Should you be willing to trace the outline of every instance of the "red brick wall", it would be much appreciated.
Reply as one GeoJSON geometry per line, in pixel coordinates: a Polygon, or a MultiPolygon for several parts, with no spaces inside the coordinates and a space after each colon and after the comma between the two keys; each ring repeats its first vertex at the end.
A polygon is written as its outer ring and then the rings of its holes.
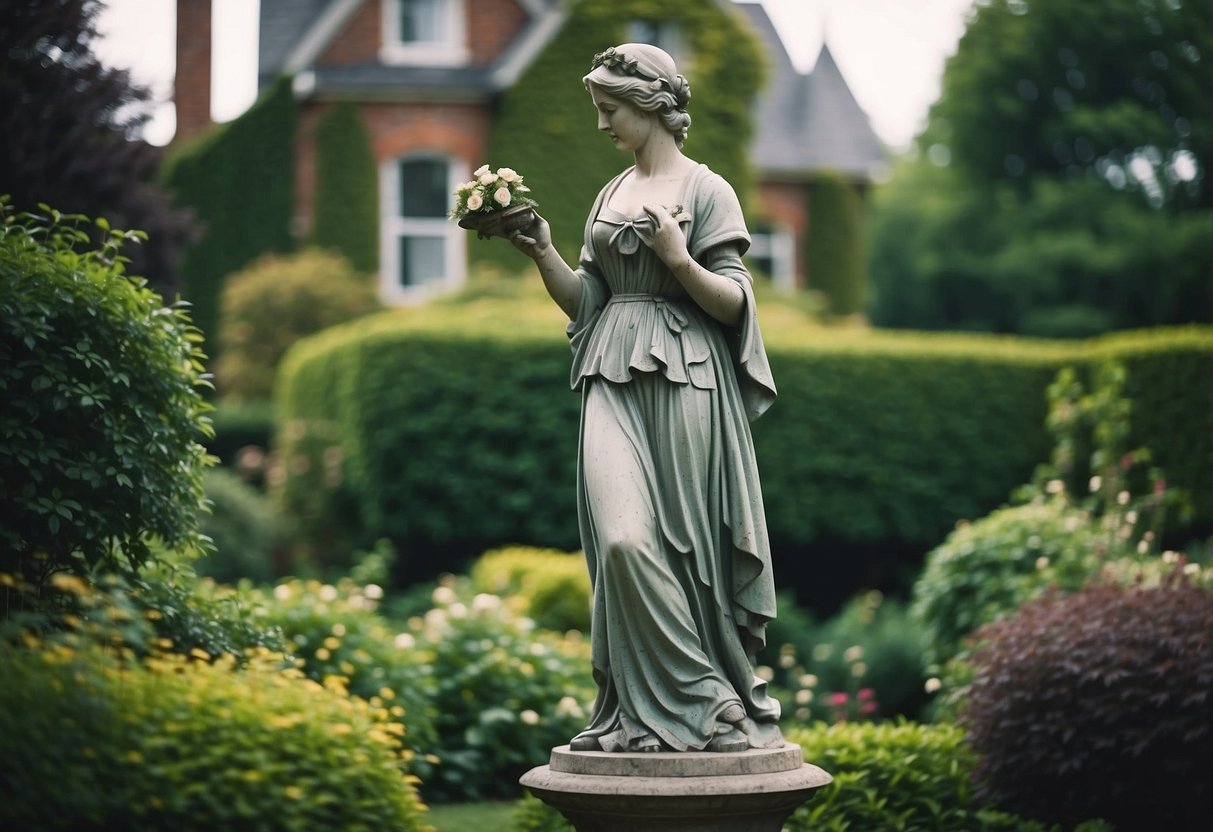
{"type": "Polygon", "coordinates": [[[804,288],[810,284],[811,278],[807,273],[807,261],[803,250],[810,221],[808,193],[806,184],[765,182],[758,185],[759,199],[763,215],[793,233],[796,253],[794,267],[795,287],[804,288]]]}
{"type": "Polygon", "coordinates": [[[493,62],[519,33],[527,21],[527,13],[513,0],[465,0],[466,34],[473,64],[481,65],[493,62]]]}
{"type": "MultiPolygon", "coordinates": [[[[472,65],[484,65],[493,62],[521,31],[527,21],[527,15],[515,0],[464,0],[465,32],[472,65]]],[[[390,0],[367,0],[358,9],[317,60],[317,65],[347,65],[377,61],[382,39],[382,3],[390,0]]]]}
{"type": "Polygon", "coordinates": [[[176,112],[176,130],[174,141],[186,140],[198,134],[211,125],[211,94],[212,0],[178,0],[176,27],[176,72],[174,84],[174,101],[176,112]]]}

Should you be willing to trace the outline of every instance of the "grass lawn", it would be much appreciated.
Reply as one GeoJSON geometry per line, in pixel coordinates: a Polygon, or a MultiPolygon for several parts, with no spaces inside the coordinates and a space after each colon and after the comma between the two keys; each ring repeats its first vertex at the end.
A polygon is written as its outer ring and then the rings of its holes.
{"type": "Polygon", "coordinates": [[[430,806],[428,821],[439,832],[484,832],[504,829],[516,805],[516,801],[450,804],[430,806]]]}

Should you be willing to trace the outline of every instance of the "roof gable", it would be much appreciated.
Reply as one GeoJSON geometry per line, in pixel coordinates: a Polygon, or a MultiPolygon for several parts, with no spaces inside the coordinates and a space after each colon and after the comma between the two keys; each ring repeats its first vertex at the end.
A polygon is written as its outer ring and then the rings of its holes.
{"type": "Polygon", "coordinates": [[[767,88],[759,95],[755,105],[755,135],[753,157],[761,174],[774,178],[803,178],[807,172],[828,168],[856,178],[870,179],[885,159],[884,146],[873,130],[868,118],[852,94],[828,47],[824,43],[812,71],[805,75],[795,68],[780,36],[763,7],[757,3],[738,3],[736,7],[744,13],[754,29],[766,43],[771,69],[767,88]]]}

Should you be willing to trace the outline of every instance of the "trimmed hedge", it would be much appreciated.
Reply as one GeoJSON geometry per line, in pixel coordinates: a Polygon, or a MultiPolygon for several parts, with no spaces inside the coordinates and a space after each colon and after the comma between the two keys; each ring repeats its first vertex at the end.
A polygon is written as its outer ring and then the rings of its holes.
{"type": "Polygon", "coordinates": [[[865,226],[865,206],[858,187],[834,171],[823,171],[815,176],[810,189],[810,223],[805,246],[808,263],[808,288],[822,293],[828,300],[830,313],[845,316],[862,313],[867,299],[867,266],[864,240],[865,226]]]}
{"type": "MultiPolygon", "coordinates": [[[[1206,473],[1213,468],[1213,412],[1206,383],[1213,364],[1213,327],[1190,327],[1071,343],[977,336],[770,331],[767,342],[781,397],[773,411],[753,426],[776,565],[783,582],[805,589],[799,600],[812,606],[831,591],[834,603],[859,588],[904,583],[887,551],[903,546],[918,555],[943,538],[958,519],[980,517],[1001,504],[1048,454],[1045,390],[1061,366],[1115,357],[1129,370],[1129,389],[1144,403],[1133,424],[1174,484],[1191,489],[1199,522],[1213,522],[1213,490],[1206,473]],[[881,554],[871,565],[854,556],[856,547],[881,554]],[[835,574],[828,587],[816,579],[825,571],[835,574]]],[[[436,569],[435,552],[464,556],[510,541],[572,550],[578,547],[574,484],[579,398],[568,390],[569,355],[558,313],[519,312],[499,301],[392,312],[304,340],[284,358],[277,390],[280,448],[315,425],[325,425],[344,458],[341,487],[354,497],[364,538],[391,537],[413,565],[436,569]]],[[[301,506],[313,498],[287,461],[283,488],[301,506]]]]}

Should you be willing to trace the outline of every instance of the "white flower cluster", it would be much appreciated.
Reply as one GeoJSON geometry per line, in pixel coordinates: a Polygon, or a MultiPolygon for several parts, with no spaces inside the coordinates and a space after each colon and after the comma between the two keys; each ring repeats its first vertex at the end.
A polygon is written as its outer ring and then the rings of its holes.
{"type": "Polygon", "coordinates": [[[523,177],[514,170],[507,167],[498,168],[495,172],[486,163],[476,170],[473,179],[458,186],[455,191],[456,203],[450,214],[451,219],[458,219],[470,213],[487,213],[507,208],[516,205],[534,205],[533,201],[523,195],[531,191],[523,182],[523,177]]]}

